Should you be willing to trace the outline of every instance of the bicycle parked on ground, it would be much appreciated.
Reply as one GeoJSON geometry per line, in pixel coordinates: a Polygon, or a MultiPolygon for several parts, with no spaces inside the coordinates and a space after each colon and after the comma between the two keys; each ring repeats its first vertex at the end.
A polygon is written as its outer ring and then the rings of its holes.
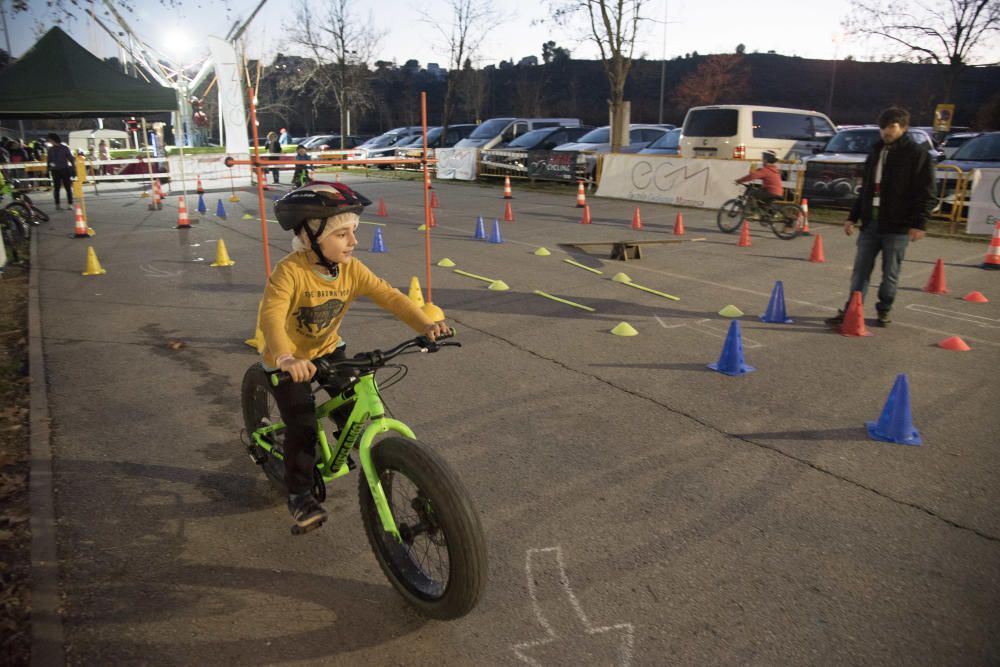
{"type": "MultiPolygon", "coordinates": [[[[320,503],[326,498],[326,484],[357,468],[351,452],[357,446],[363,471],[358,480],[360,511],[369,543],[385,575],[400,594],[423,614],[436,619],[455,619],[474,609],[486,580],[486,549],[479,518],[459,478],[436,452],[415,438],[412,430],[400,421],[386,416],[387,410],[374,376],[382,368],[397,368],[386,387],[402,379],[408,370],[404,365],[388,363],[397,356],[409,352],[437,352],[440,348],[461,343],[434,341],[422,336],[404,342],[386,351],[374,350],[343,361],[315,360],[314,392],[323,387],[332,397],[316,407],[318,442],[313,491],[320,503]],[[322,422],[333,424],[329,438],[322,422]],[[338,429],[336,418],[344,422],[338,429]],[[378,434],[389,434],[376,441],[378,434]]],[[[285,430],[271,389],[280,382],[292,381],[286,373],[266,370],[259,362],[250,367],[242,380],[241,399],[247,439],[243,441],[251,458],[272,482],[284,488],[283,440],[285,430]]],[[[295,525],[292,534],[309,532],[295,525]]]]}
{"type": "Polygon", "coordinates": [[[731,233],[737,230],[745,219],[750,222],[758,222],[765,227],[769,227],[778,238],[786,240],[795,238],[798,234],[801,209],[795,204],[778,204],[762,201],[750,194],[757,186],[743,182],[744,192],[736,198],[726,201],[719,209],[717,215],[717,224],[721,231],[731,233]]]}
{"type": "Polygon", "coordinates": [[[0,210],[0,235],[7,255],[11,263],[26,263],[28,256],[27,242],[30,238],[30,226],[19,209],[4,208],[0,210]]]}
{"type": "Polygon", "coordinates": [[[43,222],[47,222],[51,219],[45,212],[35,206],[30,197],[27,193],[31,190],[30,186],[24,185],[22,182],[12,178],[9,182],[9,191],[12,201],[5,206],[6,209],[16,209],[20,211],[24,218],[30,224],[37,225],[43,222]]]}

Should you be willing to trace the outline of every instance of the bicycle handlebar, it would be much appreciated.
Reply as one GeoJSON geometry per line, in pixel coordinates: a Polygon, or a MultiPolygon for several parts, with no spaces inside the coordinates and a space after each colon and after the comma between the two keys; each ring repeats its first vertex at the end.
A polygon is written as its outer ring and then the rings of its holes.
{"type": "MultiPolygon", "coordinates": [[[[376,349],[370,352],[358,353],[354,358],[337,361],[325,359],[318,359],[313,362],[316,367],[316,372],[310,381],[321,381],[331,376],[341,369],[350,369],[358,375],[374,371],[386,365],[390,360],[411,348],[419,348],[419,352],[434,353],[443,347],[452,346],[462,347],[461,342],[439,342],[457,335],[452,327],[447,335],[439,336],[433,341],[425,336],[419,336],[405,341],[385,351],[376,349]]],[[[271,385],[276,386],[291,381],[291,377],[288,373],[279,370],[271,373],[271,385]]]]}

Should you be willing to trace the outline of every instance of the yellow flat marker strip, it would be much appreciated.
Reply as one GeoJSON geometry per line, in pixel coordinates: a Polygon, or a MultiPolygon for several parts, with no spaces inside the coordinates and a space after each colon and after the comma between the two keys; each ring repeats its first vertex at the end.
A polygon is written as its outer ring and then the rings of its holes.
{"type": "Polygon", "coordinates": [[[680,301],[680,297],[675,296],[662,292],[646,287],[630,282],[621,283],[659,296],[676,301],[680,301]]]}
{"type": "Polygon", "coordinates": [[[360,224],[374,225],[379,226],[385,226],[385,223],[375,222],[371,221],[359,220],[360,224]]]}
{"type": "Polygon", "coordinates": [[[534,294],[536,294],[555,301],[581,309],[591,312],[595,312],[595,309],[575,302],[560,298],[539,290],[534,290],[534,294]]]}
{"type": "Polygon", "coordinates": [[[569,264],[588,271],[595,273],[599,275],[603,275],[603,272],[594,268],[586,266],[573,260],[569,259],[563,259],[562,261],[569,264]]]}
{"type": "Polygon", "coordinates": [[[479,280],[491,283],[495,282],[494,279],[467,272],[457,269],[452,270],[457,274],[461,275],[479,280]]]}

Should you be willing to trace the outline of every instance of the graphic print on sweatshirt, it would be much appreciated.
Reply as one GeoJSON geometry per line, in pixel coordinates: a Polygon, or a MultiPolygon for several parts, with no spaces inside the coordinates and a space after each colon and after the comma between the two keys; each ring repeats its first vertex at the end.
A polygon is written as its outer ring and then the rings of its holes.
{"type": "Polygon", "coordinates": [[[330,326],[332,322],[343,310],[345,303],[339,299],[334,298],[315,306],[301,306],[293,313],[296,323],[296,331],[304,336],[315,338],[324,335],[324,331],[330,326]]]}

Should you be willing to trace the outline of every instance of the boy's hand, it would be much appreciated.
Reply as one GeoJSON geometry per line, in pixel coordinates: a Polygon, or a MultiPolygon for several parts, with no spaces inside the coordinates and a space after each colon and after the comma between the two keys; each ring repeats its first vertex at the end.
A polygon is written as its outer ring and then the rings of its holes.
{"type": "Polygon", "coordinates": [[[446,336],[450,333],[450,329],[443,321],[439,321],[425,327],[423,334],[428,337],[431,341],[435,341],[438,336],[446,336]]]}
{"type": "Polygon", "coordinates": [[[854,231],[855,223],[849,220],[844,222],[844,231],[847,236],[851,236],[854,231]]]}
{"type": "Polygon", "coordinates": [[[280,363],[279,368],[290,376],[294,382],[307,382],[315,375],[316,369],[313,363],[309,360],[293,359],[285,359],[280,363]]]}

